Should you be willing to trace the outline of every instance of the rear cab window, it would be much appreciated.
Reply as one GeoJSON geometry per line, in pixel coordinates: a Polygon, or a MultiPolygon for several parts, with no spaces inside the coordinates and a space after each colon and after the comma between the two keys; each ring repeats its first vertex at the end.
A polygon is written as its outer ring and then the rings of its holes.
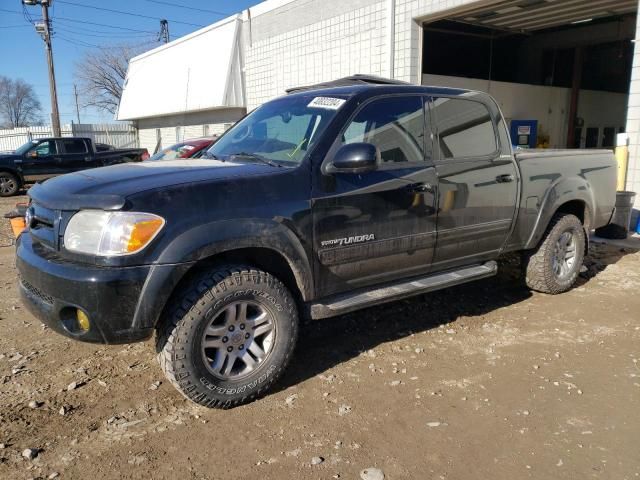
{"type": "Polygon", "coordinates": [[[436,124],[439,152],[441,161],[460,159],[484,158],[498,155],[498,144],[495,127],[490,111],[483,103],[477,101],[457,98],[448,98],[440,97],[433,99],[432,108],[432,115],[436,124]]]}
{"type": "Polygon", "coordinates": [[[59,140],[65,153],[70,154],[78,154],[87,153],[87,149],[85,141],[77,139],[63,139],[59,140]]]}

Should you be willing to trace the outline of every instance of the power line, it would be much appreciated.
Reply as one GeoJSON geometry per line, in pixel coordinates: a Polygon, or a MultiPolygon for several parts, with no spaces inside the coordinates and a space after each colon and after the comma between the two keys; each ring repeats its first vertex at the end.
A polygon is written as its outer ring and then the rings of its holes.
{"type": "MultiPolygon", "coordinates": [[[[156,20],[161,20],[161,17],[154,17],[141,14],[128,12],[124,11],[111,9],[89,5],[86,5],[68,1],[62,0],[57,0],[58,3],[71,5],[74,6],[93,9],[126,15],[156,20]]],[[[197,27],[204,27],[204,25],[196,24],[174,20],[166,19],[174,23],[182,24],[197,27]]]]}
{"type": "Polygon", "coordinates": [[[157,31],[150,31],[146,30],[134,29],[126,27],[119,26],[100,23],[92,22],[78,19],[74,19],[65,17],[56,17],[56,21],[70,22],[86,24],[91,25],[102,26],[102,27],[118,29],[135,32],[140,32],[152,34],[157,34],[157,31]]]}
{"type": "Polygon", "coordinates": [[[82,40],[76,39],[70,39],[58,34],[56,34],[56,38],[65,42],[72,44],[76,46],[82,46],[102,49],[106,47],[104,47],[89,43],[82,40]]]}
{"type": "Polygon", "coordinates": [[[20,11],[21,12],[17,11],[9,10],[0,8],[0,12],[1,11],[5,12],[19,15],[24,16],[24,13],[20,11]]]}
{"type": "Polygon", "coordinates": [[[92,34],[106,34],[114,36],[123,36],[125,37],[133,35],[154,35],[158,32],[146,31],[133,31],[135,32],[124,31],[104,30],[85,28],[81,27],[74,24],[64,23],[60,24],[59,19],[55,19],[58,24],[57,30],[62,27],[65,28],[73,29],[74,32],[78,32],[92,34]]]}
{"type": "Polygon", "coordinates": [[[231,14],[223,12],[215,11],[206,9],[202,9],[174,3],[158,0],[144,0],[151,3],[152,3],[170,6],[189,10],[215,14],[224,16],[231,15],[231,14]]]}
{"type": "MultiPolygon", "coordinates": [[[[103,50],[110,50],[111,46],[98,45],[94,44],[75,38],[68,38],[64,36],[57,34],[55,37],[67,43],[77,46],[82,46],[92,48],[97,48],[103,50]]],[[[133,48],[152,45],[156,43],[155,39],[140,43],[131,45],[129,45],[133,48]]]]}
{"type": "Polygon", "coordinates": [[[0,28],[6,29],[11,28],[30,28],[29,25],[8,25],[6,26],[0,26],[0,28]]]}
{"type": "Polygon", "coordinates": [[[88,33],[85,31],[77,32],[77,31],[58,26],[55,29],[54,33],[61,32],[66,34],[75,35],[79,35],[82,37],[86,36],[100,38],[109,38],[116,39],[121,41],[131,37],[140,37],[142,36],[149,37],[153,34],[130,32],[132,33],[108,32],[104,32],[103,34],[97,33],[88,33]]]}

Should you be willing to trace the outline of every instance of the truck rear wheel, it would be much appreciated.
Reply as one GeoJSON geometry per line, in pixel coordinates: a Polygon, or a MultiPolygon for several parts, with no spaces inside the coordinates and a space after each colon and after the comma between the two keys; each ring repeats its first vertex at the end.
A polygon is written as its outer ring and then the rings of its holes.
{"type": "Polygon", "coordinates": [[[282,373],[290,360],[297,339],[298,315],[293,296],[280,281],[268,273],[245,266],[233,266],[198,275],[175,299],[175,306],[162,321],[158,330],[157,347],[159,362],[166,376],[179,391],[192,401],[211,408],[228,408],[249,402],[266,392],[282,373]]]}
{"type": "Polygon", "coordinates": [[[13,174],[8,172],[4,172],[0,171],[0,197],[7,197],[14,196],[18,192],[20,185],[18,178],[13,174]]]}
{"type": "Polygon", "coordinates": [[[536,250],[529,252],[525,255],[526,277],[526,282],[529,288],[536,291],[549,294],[558,294],[568,291],[574,284],[580,272],[584,259],[586,240],[586,235],[582,224],[578,218],[571,214],[556,214],[553,218],[541,243],[536,250]]]}

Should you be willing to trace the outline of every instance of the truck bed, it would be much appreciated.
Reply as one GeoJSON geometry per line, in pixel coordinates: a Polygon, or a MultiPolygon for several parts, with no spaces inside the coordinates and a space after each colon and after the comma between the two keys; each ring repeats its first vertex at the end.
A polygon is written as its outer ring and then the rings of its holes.
{"type": "Polygon", "coordinates": [[[615,188],[617,173],[617,164],[612,150],[596,149],[592,150],[578,149],[537,149],[528,151],[518,150],[515,154],[522,180],[521,184],[520,201],[515,227],[507,248],[509,250],[535,247],[540,238],[531,235],[539,222],[547,222],[551,219],[544,217],[555,210],[551,205],[563,205],[563,198],[580,199],[589,209],[585,224],[588,229],[594,229],[607,224],[612,216],[615,204],[615,188]]]}

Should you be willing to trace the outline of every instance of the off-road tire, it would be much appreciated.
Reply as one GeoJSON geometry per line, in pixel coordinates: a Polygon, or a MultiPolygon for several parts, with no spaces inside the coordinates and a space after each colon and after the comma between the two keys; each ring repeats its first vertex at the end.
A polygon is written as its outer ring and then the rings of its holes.
{"type": "Polygon", "coordinates": [[[559,213],[553,217],[541,242],[536,249],[525,253],[524,258],[524,265],[526,273],[526,284],[531,290],[553,295],[563,293],[571,289],[577,279],[584,260],[586,237],[584,228],[580,220],[572,214],[559,213]],[[553,268],[554,250],[556,243],[565,232],[571,232],[575,239],[575,260],[570,272],[566,278],[558,278],[553,268]]]}
{"type": "Polygon", "coordinates": [[[9,197],[13,196],[17,194],[21,186],[20,181],[17,176],[9,172],[4,171],[0,171],[0,182],[1,184],[3,179],[7,182],[11,182],[13,186],[9,190],[4,189],[0,189],[0,197],[9,197]]]}
{"type": "Polygon", "coordinates": [[[298,333],[298,313],[294,299],[283,283],[270,274],[251,267],[234,265],[220,268],[196,276],[176,295],[158,327],[156,348],[158,361],[168,380],[187,398],[201,405],[211,408],[231,408],[254,400],[265,393],[283,373],[293,353],[298,333]],[[270,353],[250,374],[235,380],[218,378],[208,370],[201,351],[204,333],[209,321],[230,305],[243,300],[259,303],[261,307],[268,311],[277,329],[270,353]]]}

